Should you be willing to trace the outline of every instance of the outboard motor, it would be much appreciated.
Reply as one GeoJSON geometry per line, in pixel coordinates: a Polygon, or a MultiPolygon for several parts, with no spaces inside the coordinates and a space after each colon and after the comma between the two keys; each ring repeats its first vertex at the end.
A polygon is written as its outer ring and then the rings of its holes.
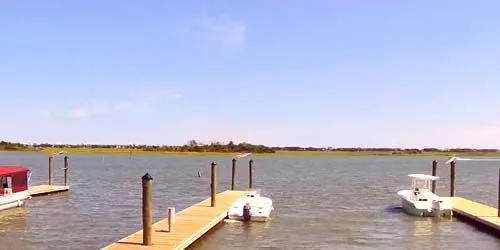
{"type": "Polygon", "coordinates": [[[243,220],[246,221],[250,221],[251,219],[251,212],[250,214],[251,207],[249,203],[247,203],[243,208],[243,220]]]}
{"type": "Polygon", "coordinates": [[[433,216],[437,217],[440,216],[441,206],[441,201],[437,200],[433,200],[432,203],[432,210],[433,216]]]}

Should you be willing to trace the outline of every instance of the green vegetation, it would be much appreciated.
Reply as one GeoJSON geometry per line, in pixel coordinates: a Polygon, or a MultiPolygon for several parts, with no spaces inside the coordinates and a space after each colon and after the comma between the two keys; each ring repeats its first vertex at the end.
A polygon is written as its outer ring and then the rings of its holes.
{"type": "Polygon", "coordinates": [[[27,148],[27,146],[23,144],[19,143],[15,143],[3,141],[0,141],[0,151],[17,151],[26,150],[27,148]]]}
{"type": "Polygon", "coordinates": [[[37,152],[47,154],[60,151],[64,151],[69,154],[105,154],[128,155],[177,155],[196,156],[221,155],[233,156],[239,153],[252,153],[261,156],[324,156],[328,157],[395,156],[435,156],[448,157],[453,155],[460,156],[469,156],[500,157],[500,151],[496,149],[469,149],[459,148],[443,150],[435,148],[413,149],[387,148],[334,148],[294,147],[270,147],[262,145],[256,145],[245,143],[236,144],[232,142],[225,144],[218,142],[214,142],[210,144],[201,144],[191,139],[186,145],[176,146],[130,145],[64,145],[42,144],[30,145],[1,141],[0,144],[0,151],[37,152]]]}

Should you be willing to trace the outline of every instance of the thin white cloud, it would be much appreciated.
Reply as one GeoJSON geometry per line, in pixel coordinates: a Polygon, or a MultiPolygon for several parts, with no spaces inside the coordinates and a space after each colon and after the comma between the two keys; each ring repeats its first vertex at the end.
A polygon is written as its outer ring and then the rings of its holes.
{"type": "Polygon", "coordinates": [[[233,53],[243,48],[245,44],[247,30],[247,26],[243,23],[227,17],[214,17],[203,15],[201,18],[197,19],[189,25],[188,33],[189,37],[199,42],[204,46],[208,45],[211,49],[215,48],[225,53],[233,53]]]}
{"type": "Polygon", "coordinates": [[[118,114],[144,113],[152,110],[157,106],[167,102],[173,102],[183,98],[182,94],[177,92],[153,91],[146,91],[148,92],[136,94],[134,98],[123,100],[117,100],[113,101],[109,100],[90,100],[85,104],[66,109],[68,108],[48,109],[38,109],[34,111],[34,115],[37,120],[45,122],[60,119],[65,119],[69,118],[76,119],[85,119],[97,116],[104,116],[118,114]]]}
{"type": "Polygon", "coordinates": [[[77,109],[72,109],[70,112],[71,117],[78,118],[85,118],[89,116],[90,114],[89,110],[86,108],[75,108],[77,109]]]}

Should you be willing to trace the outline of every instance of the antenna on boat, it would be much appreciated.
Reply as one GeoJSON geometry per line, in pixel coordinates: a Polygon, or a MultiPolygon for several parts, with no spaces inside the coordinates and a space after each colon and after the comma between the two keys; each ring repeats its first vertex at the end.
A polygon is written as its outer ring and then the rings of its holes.
{"type": "Polygon", "coordinates": [[[463,158],[455,156],[454,156],[449,159],[449,160],[444,163],[446,164],[450,164],[451,162],[462,161],[500,161],[500,158],[463,158]]]}
{"type": "Polygon", "coordinates": [[[252,153],[241,153],[237,155],[234,157],[238,159],[242,158],[252,155],[252,153]]]}
{"type": "Polygon", "coordinates": [[[452,157],[447,161],[446,162],[445,164],[450,164],[450,163],[455,161],[459,158],[455,156],[454,156],[452,157]]]}
{"type": "Polygon", "coordinates": [[[59,155],[66,154],[66,152],[64,151],[58,151],[60,152],[56,152],[49,154],[49,157],[55,157],[59,155]]]}

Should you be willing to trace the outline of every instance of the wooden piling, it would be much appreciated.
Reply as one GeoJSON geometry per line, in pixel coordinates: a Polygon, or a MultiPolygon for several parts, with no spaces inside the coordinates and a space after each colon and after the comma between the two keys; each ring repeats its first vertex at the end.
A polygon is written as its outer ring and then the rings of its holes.
{"type": "Polygon", "coordinates": [[[152,182],[153,178],[147,173],[142,177],[143,205],[142,209],[143,217],[143,245],[149,246],[152,245],[152,208],[152,182]]]}
{"type": "MultiPolygon", "coordinates": [[[[435,160],[433,160],[432,165],[432,176],[436,176],[437,174],[437,161],[435,160]]],[[[432,184],[431,190],[434,194],[436,190],[436,181],[434,180],[433,179],[432,184]]]]}
{"type": "Polygon", "coordinates": [[[67,174],[68,170],[68,156],[65,156],[64,159],[64,186],[67,186],[68,184],[67,174]]]}
{"type": "Polygon", "coordinates": [[[217,163],[213,162],[211,164],[211,207],[215,207],[216,205],[216,168],[216,164],[217,163]]]}
{"type": "Polygon", "coordinates": [[[249,189],[252,189],[253,185],[253,181],[252,177],[253,173],[253,159],[250,159],[249,162],[249,189]]]}
{"type": "Polygon", "coordinates": [[[48,163],[48,185],[52,185],[52,156],[49,156],[48,163]]]}
{"type": "Polygon", "coordinates": [[[455,195],[455,168],[456,162],[454,161],[453,160],[450,164],[450,197],[454,197],[455,195]]]}
{"type": "Polygon", "coordinates": [[[236,160],[234,157],[232,160],[232,173],[231,186],[231,190],[234,190],[235,188],[235,174],[236,164],[236,160]]]}

